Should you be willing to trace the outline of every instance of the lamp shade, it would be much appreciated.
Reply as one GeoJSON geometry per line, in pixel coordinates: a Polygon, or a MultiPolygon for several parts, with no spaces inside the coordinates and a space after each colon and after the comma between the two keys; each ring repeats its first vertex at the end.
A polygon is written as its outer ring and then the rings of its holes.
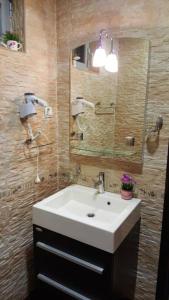
{"type": "Polygon", "coordinates": [[[118,72],[118,61],[117,56],[116,54],[112,52],[113,53],[111,53],[107,56],[105,64],[105,68],[108,72],[112,72],[113,73],[118,72]]]}
{"type": "Polygon", "coordinates": [[[33,106],[32,102],[27,102],[29,103],[25,103],[20,106],[20,118],[22,119],[31,117],[36,114],[36,110],[34,104],[33,106]]]}
{"type": "Polygon", "coordinates": [[[106,53],[104,49],[100,46],[101,47],[97,48],[94,54],[93,61],[93,67],[103,67],[105,65],[106,59],[106,53]]]}

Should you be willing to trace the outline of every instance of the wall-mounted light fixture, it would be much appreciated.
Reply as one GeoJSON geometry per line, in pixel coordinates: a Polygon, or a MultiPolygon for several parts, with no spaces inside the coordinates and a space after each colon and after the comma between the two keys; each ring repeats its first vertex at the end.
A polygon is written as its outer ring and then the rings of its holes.
{"type": "Polygon", "coordinates": [[[105,65],[106,59],[106,52],[102,45],[102,37],[104,32],[105,34],[105,30],[101,30],[100,33],[99,42],[99,46],[95,51],[93,59],[93,67],[103,67],[105,65]]]}
{"type": "Polygon", "coordinates": [[[109,54],[106,59],[105,68],[108,72],[112,72],[113,73],[118,72],[118,61],[117,56],[113,48],[113,40],[111,37],[111,50],[109,54]]]}
{"type": "Polygon", "coordinates": [[[105,29],[100,31],[99,46],[95,51],[93,58],[93,64],[92,62],[93,67],[105,67],[106,70],[113,73],[118,72],[118,59],[114,49],[113,48],[113,38],[108,36],[108,34],[105,29]],[[108,55],[107,57],[106,52],[106,51],[103,47],[103,39],[104,35],[107,39],[110,39],[111,41],[111,49],[109,54],[108,55]]]}

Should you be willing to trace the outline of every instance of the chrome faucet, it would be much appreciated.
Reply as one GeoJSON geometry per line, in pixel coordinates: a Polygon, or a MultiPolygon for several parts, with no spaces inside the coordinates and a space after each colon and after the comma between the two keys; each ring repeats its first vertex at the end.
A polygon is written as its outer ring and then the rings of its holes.
{"type": "Polygon", "coordinates": [[[99,177],[98,175],[99,179],[95,184],[95,185],[98,189],[99,194],[100,193],[104,193],[105,191],[105,176],[104,172],[99,172],[99,177]]]}

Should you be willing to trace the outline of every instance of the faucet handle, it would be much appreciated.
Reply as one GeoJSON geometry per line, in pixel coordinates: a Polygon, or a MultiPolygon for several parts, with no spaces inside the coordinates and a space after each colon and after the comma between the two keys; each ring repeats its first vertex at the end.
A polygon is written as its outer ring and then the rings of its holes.
{"type": "Polygon", "coordinates": [[[100,193],[104,193],[105,189],[105,176],[104,172],[99,172],[99,176],[98,174],[99,179],[97,183],[96,184],[97,188],[98,186],[99,192],[100,193]]]}
{"type": "Polygon", "coordinates": [[[99,181],[100,181],[104,182],[104,178],[105,176],[104,172],[99,172],[99,181]]]}
{"type": "Polygon", "coordinates": [[[101,184],[103,183],[103,181],[99,179],[98,181],[94,181],[94,186],[97,187],[101,184]]]}
{"type": "Polygon", "coordinates": [[[97,179],[93,179],[94,185],[96,187],[97,187],[102,184],[104,185],[105,177],[105,173],[103,172],[99,172],[98,176],[97,174],[98,181],[97,179]]]}

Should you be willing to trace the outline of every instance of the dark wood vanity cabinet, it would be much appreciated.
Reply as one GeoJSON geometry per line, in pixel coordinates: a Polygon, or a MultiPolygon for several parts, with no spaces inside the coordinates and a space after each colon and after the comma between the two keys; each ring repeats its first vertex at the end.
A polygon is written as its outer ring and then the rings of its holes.
{"type": "Polygon", "coordinates": [[[36,281],[36,286],[39,299],[69,300],[73,299],[84,300],[134,300],[134,294],[136,277],[139,227],[139,222],[138,222],[114,254],[109,253],[80,242],[38,226],[36,225],[33,226],[34,238],[34,257],[36,281]]]}

